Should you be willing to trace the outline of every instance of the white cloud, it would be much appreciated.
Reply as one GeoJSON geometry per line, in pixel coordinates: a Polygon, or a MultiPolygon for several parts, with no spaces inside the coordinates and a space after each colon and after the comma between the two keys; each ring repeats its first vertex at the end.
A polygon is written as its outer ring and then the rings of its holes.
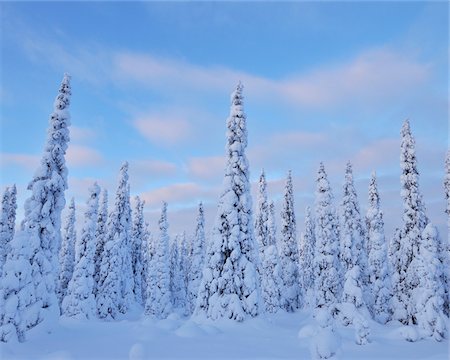
{"type": "Polygon", "coordinates": [[[186,167],[189,175],[193,177],[198,179],[209,180],[216,179],[222,177],[225,167],[225,156],[207,156],[203,157],[193,157],[188,159],[186,167]]]}
{"type": "Polygon", "coordinates": [[[101,154],[95,149],[90,147],[79,145],[74,144],[70,144],[66,154],[67,166],[70,167],[97,166],[103,162],[103,158],[101,154]]]}
{"type": "Polygon", "coordinates": [[[8,153],[0,153],[0,161],[2,164],[2,166],[11,165],[17,165],[22,167],[28,170],[32,170],[36,169],[39,164],[40,157],[37,155],[24,154],[8,153]]]}
{"type": "Polygon", "coordinates": [[[191,126],[189,121],[177,114],[165,113],[160,113],[158,114],[151,114],[140,117],[133,121],[133,124],[140,133],[143,136],[152,143],[170,145],[187,139],[191,133],[191,126]]]}

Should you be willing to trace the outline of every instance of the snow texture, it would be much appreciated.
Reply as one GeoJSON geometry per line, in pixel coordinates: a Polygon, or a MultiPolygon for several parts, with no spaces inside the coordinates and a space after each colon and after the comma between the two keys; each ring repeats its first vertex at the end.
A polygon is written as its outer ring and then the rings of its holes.
{"type": "Polygon", "coordinates": [[[2,198],[1,204],[0,223],[0,273],[2,272],[3,266],[6,260],[7,255],[10,251],[10,243],[14,236],[15,231],[16,211],[17,208],[16,199],[17,192],[15,184],[11,187],[7,187],[4,192],[2,198]]]}
{"type": "Polygon", "coordinates": [[[106,189],[103,189],[102,194],[97,220],[96,235],[95,233],[96,243],[95,261],[94,282],[95,280],[94,294],[97,296],[99,286],[101,270],[101,265],[103,257],[103,253],[106,241],[107,230],[108,212],[108,193],[106,189]]]}
{"type": "Polygon", "coordinates": [[[137,195],[135,198],[135,208],[133,214],[133,221],[131,234],[132,240],[132,266],[134,282],[134,287],[133,291],[135,300],[138,304],[144,305],[143,285],[144,267],[142,255],[143,253],[142,249],[144,242],[145,233],[144,214],[143,210],[145,201],[141,201],[137,195]]]}

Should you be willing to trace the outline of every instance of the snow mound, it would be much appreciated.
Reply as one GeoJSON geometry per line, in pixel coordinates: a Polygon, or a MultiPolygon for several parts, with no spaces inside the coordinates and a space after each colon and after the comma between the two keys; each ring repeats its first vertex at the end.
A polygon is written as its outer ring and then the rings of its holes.
{"type": "Polygon", "coordinates": [[[156,324],[157,327],[161,329],[169,331],[173,331],[180,327],[181,322],[180,320],[172,319],[166,318],[168,319],[159,320],[156,324]]]}
{"type": "Polygon", "coordinates": [[[310,338],[316,335],[318,331],[318,330],[317,326],[310,324],[304,326],[299,330],[298,334],[298,338],[302,339],[305,338],[310,338]]]}
{"type": "Polygon", "coordinates": [[[175,331],[175,334],[181,337],[191,338],[201,336],[205,334],[205,332],[200,326],[195,323],[191,321],[187,321],[175,331]]]}
{"type": "Polygon", "coordinates": [[[331,327],[325,328],[320,328],[318,332],[311,342],[311,354],[313,359],[327,359],[334,358],[338,351],[340,347],[340,337],[337,333],[333,331],[331,327]]]}

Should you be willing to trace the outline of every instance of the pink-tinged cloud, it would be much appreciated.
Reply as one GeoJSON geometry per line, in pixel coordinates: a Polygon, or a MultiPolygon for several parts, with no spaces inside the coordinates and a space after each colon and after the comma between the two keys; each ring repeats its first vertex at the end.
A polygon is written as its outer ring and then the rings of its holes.
{"type": "Polygon", "coordinates": [[[2,167],[10,165],[23,167],[28,170],[35,170],[39,164],[40,157],[37,155],[24,154],[4,153],[0,153],[0,160],[2,167]]]}
{"type": "Polygon", "coordinates": [[[431,64],[421,63],[406,55],[401,54],[391,49],[373,49],[363,52],[354,58],[340,64],[324,65],[313,70],[298,74],[290,74],[281,79],[271,79],[258,76],[248,73],[218,66],[214,67],[205,67],[169,59],[157,58],[148,54],[126,53],[116,53],[114,64],[115,68],[114,73],[123,80],[132,81],[152,87],[161,85],[174,89],[184,88],[189,89],[199,89],[204,91],[219,90],[227,93],[236,81],[242,80],[250,96],[264,100],[277,98],[294,106],[315,107],[349,104],[356,101],[371,104],[380,100],[391,99],[395,96],[407,96],[417,90],[419,86],[427,81],[431,72],[431,64]]]}
{"type": "Polygon", "coordinates": [[[165,201],[170,204],[177,205],[192,204],[201,201],[217,200],[218,189],[214,188],[206,187],[196,183],[188,182],[190,183],[179,183],[145,192],[140,195],[141,198],[146,201],[146,206],[150,208],[159,208],[164,200],[165,201]]]}
{"type": "Polygon", "coordinates": [[[133,124],[140,133],[143,136],[152,143],[170,145],[186,140],[191,134],[191,126],[188,120],[176,114],[164,113],[159,114],[151,114],[146,116],[140,117],[133,121],[133,124]]]}
{"type": "Polygon", "coordinates": [[[189,175],[197,179],[210,180],[219,178],[223,177],[225,166],[225,156],[207,156],[203,157],[195,157],[188,159],[186,166],[188,174],[189,175]]]}
{"type": "Polygon", "coordinates": [[[352,161],[355,167],[365,172],[373,171],[379,168],[385,168],[391,166],[397,166],[399,162],[400,146],[400,139],[395,139],[387,138],[375,141],[360,149],[354,156],[352,161]]]}
{"type": "Polygon", "coordinates": [[[101,154],[97,150],[90,147],[79,145],[74,144],[70,144],[67,151],[66,155],[67,165],[69,167],[74,166],[72,167],[94,166],[99,165],[103,162],[103,158],[101,154]]]}

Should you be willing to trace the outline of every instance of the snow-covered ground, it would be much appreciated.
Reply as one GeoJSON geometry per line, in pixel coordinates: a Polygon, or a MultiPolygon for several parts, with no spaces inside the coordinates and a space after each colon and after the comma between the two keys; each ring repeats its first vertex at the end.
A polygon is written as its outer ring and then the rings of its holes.
{"type": "MultiPolygon", "coordinates": [[[[63,318],[51,329],[43,324],[29,331],[26,343],[0,343],[0,354],[2,359],[167,359],[175,358],[195,359],[313,359],[310,349],[315,326],[308,312],[302,311],[292,314],[281,312],[274,315],[266,315],[239,323],[227,321],[186,320],[173,313],[165,320],[152,320],[141,315],[137,310],[134,315],[128,315],[126,319],[111,322],[99,321],[80,321],[63,318]]],[[[350,327],[338,327],[340,349],[336,359],[449,359],[449,340],[440,343],[433,340],[423,340],[412,343],[402,339],[400,326],[394,324],[382,326],[370,321],[371,331],[371,344],[360,346],[354,343],[354,330],[350,327]]]]}

